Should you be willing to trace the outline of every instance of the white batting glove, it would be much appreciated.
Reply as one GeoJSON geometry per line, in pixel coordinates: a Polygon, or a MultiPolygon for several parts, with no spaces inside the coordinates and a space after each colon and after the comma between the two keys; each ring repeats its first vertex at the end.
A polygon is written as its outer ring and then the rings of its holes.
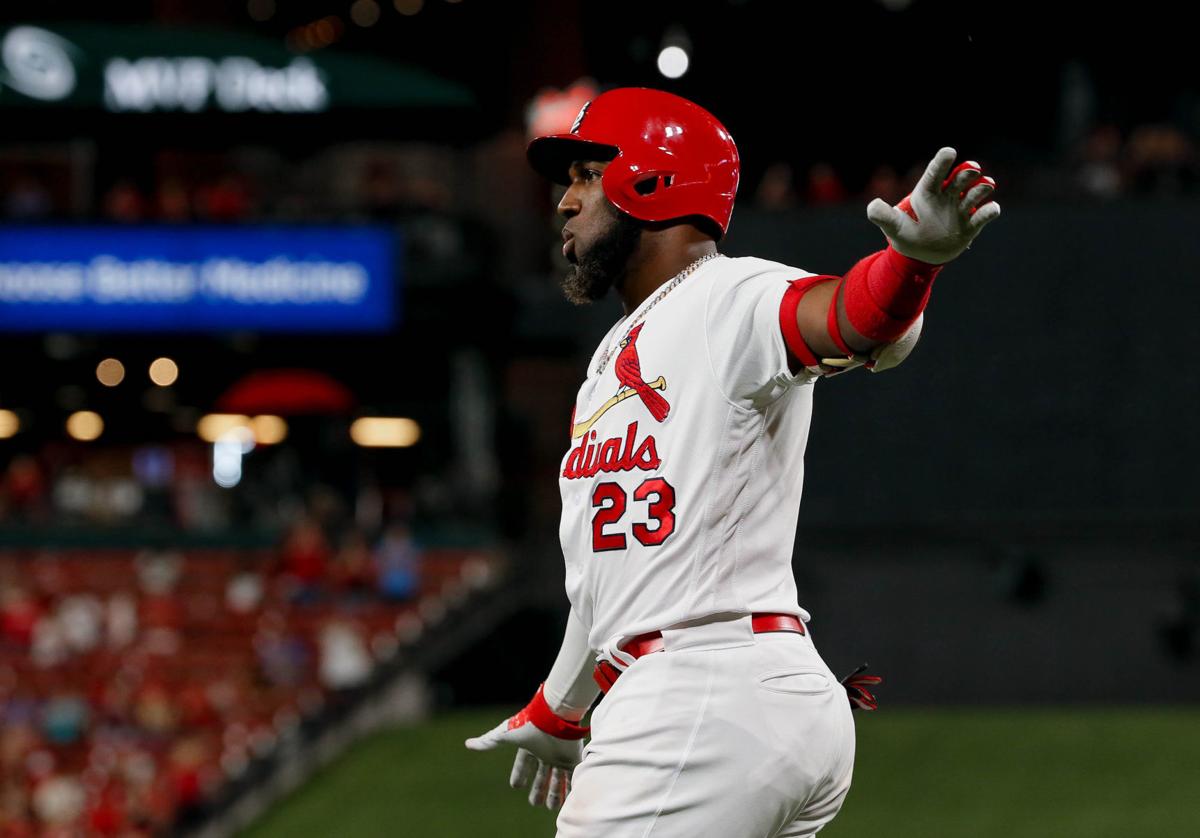
{"type": "Polygon", "coordinates": [[[980,164],[968,160],[950,171],[958,152],[952,147],[942,147],[929,164],[912,193],[894,207],[878,197],[867,206],[867,217],[882,230],[895,250],[910,258],[932,264],[945,264],[962,254],[986,224],[1000,215],[1000,206],[990,200],[996,188],[995,180],[983,174],[980,164]]]}
{"type": "Polygon", "coordinates": [[[486,751],[505,744],[512,744],[518,748],[510,778],[510,786],[516,789],[529,788],[529,804],[554,810],[561,807],[569,793],[573,768],[582,760],[583,740],[590,730],[555,715],[543,697],[543,685],[524,709],[482,735],[465,740],[466,748],[477,751],[486,751]]]}

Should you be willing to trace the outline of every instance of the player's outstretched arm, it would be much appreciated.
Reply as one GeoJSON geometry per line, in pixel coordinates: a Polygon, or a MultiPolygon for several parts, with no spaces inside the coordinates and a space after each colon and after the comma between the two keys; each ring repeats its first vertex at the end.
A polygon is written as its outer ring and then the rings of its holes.
{"type": "Polygon", "coordinates": [[[863,362],[877,370],[896,365],[910,352],[920,332],[922,312],[928,301],[933,281],[944,265],[964,252],[986,224],[1000,215],[1000,206],[991,200],[997,184],[974,160],[953,167],[956,150],[945,146],[931,160],[913,191],[894,207],[877,198],[867,206],[867,217],[885,233],[889,246],[859,261],[844,277],[823,277],[811,282],[796,302],[796,320],[802,342],[788,341],[793,353],[806,366],[832,371],[863,362]]]}
{"type": "Polygon", "coordinates": [[[504,745],[512,745],[518,748],[510,778],[510,786],[519,789],[528,788],[530,805],[560,808],[569,793],[572,769],[582,760],[583,740],[590,730],[578,724],[600,691],[592,679],[594,657],[587,640],[587,632],[572,610],[569,615],[562,645],[549,675],[526,707],[481,736],[465,740],[466,747],[476,751],[489,750],[504,745]]]}

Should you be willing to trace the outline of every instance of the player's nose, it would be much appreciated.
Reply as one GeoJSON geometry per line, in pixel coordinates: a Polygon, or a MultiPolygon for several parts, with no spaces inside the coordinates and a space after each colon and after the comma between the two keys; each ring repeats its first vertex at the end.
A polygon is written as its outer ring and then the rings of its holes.
{"type": "Polygon", "coordinates": [[[568,218],[572,217],[580,212],[581,206],[578,191],[573,183],[572,185],[567,188],[559,202],[557,208],[557,212],[561,215],[568,218]]]}

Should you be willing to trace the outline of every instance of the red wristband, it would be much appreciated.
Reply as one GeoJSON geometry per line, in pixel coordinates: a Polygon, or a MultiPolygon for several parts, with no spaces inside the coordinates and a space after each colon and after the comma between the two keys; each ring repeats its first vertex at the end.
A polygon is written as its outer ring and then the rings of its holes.
{"type": "Polygon", "coordinates": [[[875,342],[890,342],[903,335],[927,305],[933,281],[943,267],[912,259],[901,254],[889,245],[887,249],[870,255],[859,262],[847,273],[843,281],[844,308],[850,325],[863,337],[875,342]]]}
{"type": "Polygon", "coordinates": [[[546,701],[543,694],[544,686],[543,682],[527,706],[509,720],[507,728],[511,730],[527,723],[532,724],[543,732],[560,739],[577,740],[586,737],[590,732],[590,727],[584,727],[573,723],[555,714],[546,701]]]}

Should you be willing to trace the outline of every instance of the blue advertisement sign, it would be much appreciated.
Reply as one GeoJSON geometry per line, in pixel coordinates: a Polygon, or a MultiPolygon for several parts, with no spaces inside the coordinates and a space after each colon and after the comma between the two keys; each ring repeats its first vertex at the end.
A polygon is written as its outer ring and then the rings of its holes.
{"type": "Polygon", "coordinates": [[[185,332],[274,331],[292,332],[381,331],[394,326],[398,316],[398,239],[392,230],[376,227],[217,227],[213,226],[131,227],[0,226],[0,331],[128,331],[185,332]]]}

